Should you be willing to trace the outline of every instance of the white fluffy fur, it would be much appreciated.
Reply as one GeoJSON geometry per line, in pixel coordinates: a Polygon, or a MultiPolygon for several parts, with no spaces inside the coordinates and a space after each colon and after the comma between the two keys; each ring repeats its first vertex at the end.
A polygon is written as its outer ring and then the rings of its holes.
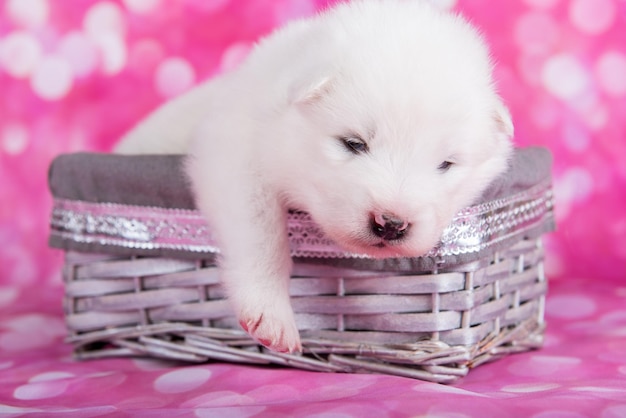
{"type": "Polygon", "coordinates": [[[472,202],[506,166],[511,147],[512,126],[509,114],[493,88],[489,53],[477,31],[462,18],[438,10],[421,1],[365,0],[340,5],[318,16],[292,23],[261,41],[245,62],[236,70],[207,82],[159,109],[124,138],[117,151],[124,153],[189,153],[187,169],[200,210],[206,215],[221,249],[221,276],[242,326],[259,341],[276,351],[300,351],[300,339],[289,300],[288,286],[291,267],[285,221],[287,207],[308,211],[329,237],[348,250],[377,257],[418,256],[433,247],[455,213],[472,202]],[[372,233],[371,218],[387,213],[411,224],[403,238],[385,241],[372,233]],[[369,152],[352,154],[338,138],[359,136],[367,142],[369,152]],[[444,160],[454,163],[448,171],[437,169],[444,160]]]}

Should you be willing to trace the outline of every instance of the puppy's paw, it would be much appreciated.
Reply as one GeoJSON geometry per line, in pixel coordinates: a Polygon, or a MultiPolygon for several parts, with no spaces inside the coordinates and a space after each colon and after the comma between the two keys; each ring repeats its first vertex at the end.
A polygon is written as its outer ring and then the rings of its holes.
{"type": "Polygon", "coordinates": [[[258,342],[273,351],[284,353],[288,353],[301,352],[302,350],[299,333],[291,309],[284,310],[265,307],[265,309],[257,310],[248,310],[239,313],[238,317],[241,326],[247,332],[258,342]]]}

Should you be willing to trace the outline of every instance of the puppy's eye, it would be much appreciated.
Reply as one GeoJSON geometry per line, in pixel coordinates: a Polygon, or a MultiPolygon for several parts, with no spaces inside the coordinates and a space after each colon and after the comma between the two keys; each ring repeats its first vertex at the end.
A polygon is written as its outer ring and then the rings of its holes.
{"type": "Polygon", "coordinates": [[[351,136],[347,136],[338,138],[346,148],[349,151],[354,154],[359,154],[366,153],[370,150],[367,144],[363,139],[355,135],[351,136]]]}
{"type": "Polygon", "coordinates": [[[444,161],[438,166],[438,170],[441,172],[446,172],[451,168],[454,163],[450,161],[444,161]]]}

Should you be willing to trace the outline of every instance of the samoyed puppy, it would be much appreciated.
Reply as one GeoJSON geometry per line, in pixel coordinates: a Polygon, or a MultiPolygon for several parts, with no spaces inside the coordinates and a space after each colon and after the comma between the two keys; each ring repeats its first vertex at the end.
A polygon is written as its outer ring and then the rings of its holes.
{"type": "Polygon", "coordinates": [[[206,217],[220,250],[220,275],[241,326],[260,343],[278,352],[300,352],[302,348],[288,292],[291,264],[285,218],[289,207],[307,211],[330,238],[348,251],[376,257],[410,257],[422,255],[435,246],[456,213],[473,202],[496,176],[506,169],[512,146],[513,127],[509,113],[495,90],[489,52],[479,32],[461,17],[435,8],[425,1],[361,0],[340,4],[314,17],[293,22],[260,41],[239,68],[200,85],[157,110],[124,138],[116,150],[121,153],[187,153],[186,169],[198,207],[206,217]]]}

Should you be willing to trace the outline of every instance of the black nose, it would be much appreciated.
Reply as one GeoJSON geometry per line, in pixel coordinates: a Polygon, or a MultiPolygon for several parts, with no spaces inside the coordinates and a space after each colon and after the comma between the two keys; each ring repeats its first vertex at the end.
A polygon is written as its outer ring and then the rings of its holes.
{"type": "Polygon", "coordinates": [[[377,236],[385,240],[397,240],[403,237],[409,229],[410,225],[408,222],[393,215],[387,214],[373,216],[371,220],[371,228],[373,233],[377,236]]]}

